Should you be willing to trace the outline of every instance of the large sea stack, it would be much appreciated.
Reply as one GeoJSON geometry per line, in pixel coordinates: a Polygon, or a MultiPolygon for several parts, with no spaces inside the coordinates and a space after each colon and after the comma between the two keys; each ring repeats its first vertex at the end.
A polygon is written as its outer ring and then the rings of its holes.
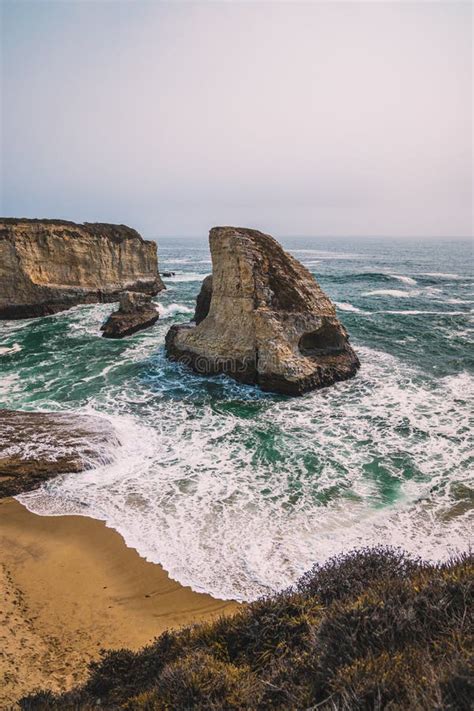
{"type": "Polygon", "coordinates": [[[354,376],[360,365],[358,358],[349,344],[348,334],[336,316],[335,307],[306,268],[290,255],[270,236],[252,229],[229,227],[215,227],[210,232],[210,246],[213,267],[212,284],[208,278],[198,299],[196,323],[174,325],[167,334],[166,349],[169,358],[186,363],[197,373],[206,374],[225,373],[244,383],[258,384],[262,389],[292,395],[299,395],[310,390],[327,386],[354,376]]]}
{"type": "Polygon", "coordinates": [[[24,318],[49,315],[81,303],[106,302],[117,301],[121,292],[128,290],[154,295],[165,288],[158,274],[157,247],[155,242],[144,240],[135,230],[123,225],[92,223],[79,224],[60,220],[43,220],[0,218],[0,318],[24,318]]]}

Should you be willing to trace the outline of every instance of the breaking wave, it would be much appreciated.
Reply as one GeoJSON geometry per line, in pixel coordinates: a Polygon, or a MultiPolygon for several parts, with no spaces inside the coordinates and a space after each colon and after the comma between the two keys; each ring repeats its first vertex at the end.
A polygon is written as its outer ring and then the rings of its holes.
{"type": "Polygon", "coordinates": [[[406,291],[391,289],[379,289],[377,290],[369,291],[362,294],[364,296],[388,296],[396,298],[408,298],[420,295],[419,294],[419,290],[410,290],[406,291]]]}
{"type": "Polygon", "coordinates": [[[350,303],[344,302],[335,302],[335,305],[340,309],[344,311],[356,313],[360,313],[361,311],[362,310],[355,306],[350,303]]]}
{"type": "Polygon", "coordinates": [[[109,416],[124,447],[114,463],[51,483],[39,491],[23,495],[20,500],[36,513],[53,514],[76,513],[104,520],[146,559],[160,563],[180,582],[222,598],[251,599],[294,582],[311,565],[351,546],[391,542],[433,559],[443,558],[464,546],[469,529],[467,513],[458,512],[462,484],[468,484],[469,433],[466,427],[468,412],[467,399],[474,394],[472,377],[465,374],[444,378],[434,388],[427,382],[416,382],[417,373],[392,356],[365,348],[358,348],[364,367],[356,379],[297,400],[260,399],[256,392],[246,404],[230,398],[234,385],[223,379],[229,398],[193,407],[191,402],[150,398],[138,417],[127,413],[128,392],[110,394],[117,414],[109,416]]]}
{"type": "Polygon", "coordinates": [[[21,346],[17,343],[12,344],[14,345],[8,346],[0,347],[0,356],[4,355],[13,354],[18,352],[21,350],[21,346]]]}
{"type": "Polygon", "coordinates": [[[165,281],[170,281],[171,283],[196,282],[202,282],[209,273],[185,272],[179,273],[177,272],[174,276],[169,278],[169,280],[165,278],[165,281]]]}
{"type": "Polygon", "coordinates": [[[402,282],[411,285],[416,285],[417,281],[413,278],[408,276],[391,274],[390,276],[391,278],[402,282]]]}
{"type": "Polygon", "coordinates": [[[169,318],[174,316],[179,313],[186,314],[194,314],[194,309],[184,304],[174,303],[165,305],[159,304],[159,308],[160,318],[169,318]]]}

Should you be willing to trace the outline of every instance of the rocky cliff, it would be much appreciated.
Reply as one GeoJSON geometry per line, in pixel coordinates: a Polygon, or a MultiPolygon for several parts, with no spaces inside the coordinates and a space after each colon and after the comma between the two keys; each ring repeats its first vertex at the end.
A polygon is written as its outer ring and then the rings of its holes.
{"type": "Polygon", "coordinates": [[[0,218],[0,318],[21,318],[48,315],[81,303],[103,302],[118,300],[120,292],[128,289],[154,295],[164,288],[158,273],[157,247],[155,242],[145,240],[134,230],[123,225],[92,223],[77,224],[72,222],[57,220],[40,220],[0,218]]]}
{"type": "Polygon", "coordinates": [[[200,294],[195,324],[174,325],[167,334],[166,348],[169,358],[186,363],[200,374],[225,373],[245,383],[254,383],[266,390],[296,395],[352,377],[360,366],[359,361],[348,341],[348,334],[337,318],[334,306],[306,268],[290,255],[270,236],[254,230],[230,227],[215,227],[209,233],[213,268],[212,283],[208,278],[200,294]]]}

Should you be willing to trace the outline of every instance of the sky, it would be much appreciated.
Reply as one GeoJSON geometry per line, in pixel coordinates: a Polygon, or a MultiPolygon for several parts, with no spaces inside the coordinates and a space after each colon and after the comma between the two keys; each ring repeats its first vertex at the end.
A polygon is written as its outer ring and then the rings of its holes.
{"type": "Polygon", "coordinates": [[[333,236],[468,236],[472,234],[472,3],[452,1],[280,2],[120,0],[1,0],[1,120],[0,213],[10,216],[45,217],[130,224],[146,236],[204,236],[212,225],[232,224],[257,228],[276,235],[333,236]]]}

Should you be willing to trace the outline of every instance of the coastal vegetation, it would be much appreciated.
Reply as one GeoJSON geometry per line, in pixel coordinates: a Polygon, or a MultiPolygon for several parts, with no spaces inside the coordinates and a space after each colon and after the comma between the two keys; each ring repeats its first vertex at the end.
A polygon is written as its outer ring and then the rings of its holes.
{"type": "Polygon", "coordinates": [[[24,711],[104,709],[159,711],[178,709],[222,710],[241,709],[307,709],[353,711],[357,709],[388,709],[398,711],[468,710],[473,692],[469,671],[472,660],[472,603],[474,560],[468,553],[441,564],[428,563],[392,548],[382,547],[354,551],[311,569],[293,588],[242,606],[236,614],[212,622],[163,633],[155,642],[136,653],[123,649],[102,654],[101,660],[92,664],[86,685],[58,696],[42,691],[19,702],[24,711]]]}

